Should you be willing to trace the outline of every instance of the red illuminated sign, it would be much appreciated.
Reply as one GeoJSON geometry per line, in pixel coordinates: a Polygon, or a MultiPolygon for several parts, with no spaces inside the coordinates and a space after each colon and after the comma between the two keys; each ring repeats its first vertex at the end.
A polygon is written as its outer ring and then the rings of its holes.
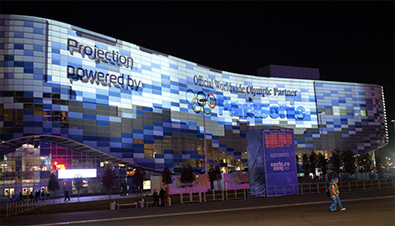
{"type": "Polygon", "coordinates": [[[53,169],[58,170],[65,170],[66,168],[64,164],[59,164],[55,161],[53,168],[53,169]]]}

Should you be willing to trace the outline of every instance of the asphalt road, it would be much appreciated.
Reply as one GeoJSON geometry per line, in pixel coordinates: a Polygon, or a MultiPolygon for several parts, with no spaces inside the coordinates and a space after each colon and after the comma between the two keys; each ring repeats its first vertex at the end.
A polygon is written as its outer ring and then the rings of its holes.
{"type": "Polygon", "coordinates": [[[164,208],[147,208],[143,209],[127,208],[114,211],[94,211],[75,213],[68,213],[52,215],[20,216],[1,218],[1,225],[62,225],[66,224],[81,225],[370,225],[395,225],[395,189],[376,191],[352,192],[341,193],[342,205],[348,209],[346,211],[333,213],[329,211],[330,200],[323,194],[299,195],[280,197],[251,199],[247,200],[219,201],[215,202],[178,205],[164,208]]]}
{"type": "Polygon", "coordinates": [[[292,225],[388,225],[395,225],[395,198],[390,199],[386,199],[363,201],[345,202],[344,205],[348,207],[346,211],[333,213],[328,211],[328,204],[322,204],[264,208],[255,207],[246,209],[239,209],[232,211],[220,211],[189,214],[162,216],[127,218],[123,220],[116,220],[78,224],[76,225],[171,225],[258,225],[279,225],[283,226],[292,225]]]}

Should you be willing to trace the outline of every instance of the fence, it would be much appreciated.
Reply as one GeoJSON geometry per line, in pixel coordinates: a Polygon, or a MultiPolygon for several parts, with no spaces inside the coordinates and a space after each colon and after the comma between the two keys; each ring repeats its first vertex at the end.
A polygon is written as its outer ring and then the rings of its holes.
{"type": "Polygon", "coordinates": [[[30,201],[23,200],[25,201],[17,201],[11,202],[6,204],[6,209],[3,211],[6,212],[1,214],[3,215],[7,216],[6,217],[14,215],[17,215],[40,207],[47,204],[44,202],[36,200],[30,201]]]}
{"type": "MultiPolygon", "coordinates": [[[[223,201],[235,199],[243,199],[245,200],[249,198],[249,189],[241,189],[239,190],[213,190],[205,192],[193,193],[180,193],[180,204],[191,203],[199,203],[213,201],[223,201]]],[[[344,191],[365,190],[375,190],[391,188],[395,190],[395,179],[382,179],[380,180],[345,181],[340,181],[338,186],[340,190],[344,191]]],[[[44,205],[51,204],[52,200],[47,200],[48,203],[41,201],[34,201],[31,202],[27,201],[11,202],[6,204],[6,209],[2,209],[1,216],[10,216],[20,214],[42,206],[44,205]]],[[[275,193],[274,196],[278,195],[282,195],[291,189],[299,189],[299,194],[301,194],[325,193],[329,183],[319,182],[321,183],[305,183],[293,186],[284,190],[284,187],[280,189],[274,188],[275,193]],[[298,188],[294,187],[298,185],[298,188]]],[[[92,198],[86,197],[84,201],[96,200],[100,199],[97,197],[92,199],[92,198]]],[[[103,196],[102,199],[108,199],[108,196],[103,196]]],[[[130,198],[130,196],[128,197],[122,196],[125,198],[130,198]]]]}
{"type": "Polygon", "coordinates": [[[235,190],[237,189],[233,190],[214,190],[205,192],[193,193],[192,192],[188,193],[180,193],[180,204],[191,203],[196,202],[200,202],[200,203],[204,202],[220,200],[224,201],[227,200],[238,199],[242,199],[246,200],[249,196],[249,189],[235,190]]]}
{"type": "MultiPolygon", "coordinates": [[[[240,190],[214,190],[205,192],[195,193],[180,193],[180,204],[190,203],[197,202],[220,201],[224,201],[234,199],[249,199],[249,189],[242,189],[240,190]]],[[[384,179],[380,180],[372,180],[350,181],[341,181],[338,185],[340,190],[344,191],[367,190],[377,190],[389,188],[395,188],[395,179],[384,179]]],[[[306,194],[321,193],[325,193],[329,183],[321,182],[319,183],[305,183],[297,185],[281,186],[281,188],[273,187],[272,191],[275,193],[270,196],[278,196],[297,191],[302,195],[306,194]]]]}
{"type": "Polygon", "coordinates": [[[271,186],[266,186],[266,196],[270,197],[273,196],[278,196],[287,195],[298,194],[298,184],[287,184],[289,185],[271,186]]]}
{"type": "MultiPolygon", "coordinates": [[[[385,179],[381,180],[373,180],[351,181],[339,181],[338,188],[343,191],[364,190],[377,190],[387,188],[395,188],[395,180],[393,179],[385,179]]],[[[309,183],[299,184],[299,190],[300,194],[304,194],[317,193],[326,192],[327,186],[328,188],[328,183],[325,183],[321,182],[323,183],[309,183]]]]}

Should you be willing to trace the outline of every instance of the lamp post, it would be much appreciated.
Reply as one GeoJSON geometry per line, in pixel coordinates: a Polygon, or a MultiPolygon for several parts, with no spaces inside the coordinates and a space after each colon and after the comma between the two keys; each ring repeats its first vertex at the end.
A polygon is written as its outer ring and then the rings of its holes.
{"type": "Polygon", "coordinates": [[[203,119],[204,135],[204,150],[205,158],[204,167],[206,175],[208,173],[207,164],[207,148],[206,133],[205,116],[204,107],[205,103],[209,100],[207,99],[201,99],[198,101],[202,103],[199,104],[202,106],[203,112],[202,110],[203,119]]]}
{"type": "Polygon", "coordinates": [[[386,161],[386,165],[388,172],[390,168],[390,158],[389,157],[385,157],[386,161]]]}
{"type": "Polygon", "coordinates": [[[324,113],[323,111],[319,111],[318,113],[319,117],[319,123],[321,138],[323,153],[326,159],[325,146],[324,147],[323,133],[322,118],[322,116],[323,112],[324,113]]]}
{"type": "MultiPolygon", "coordinates": [[[[320,111],[318,112],[319,116],[319,126],[321,131],[320,133],[322,145],[323,153],[325,160],[326,158],[326,153],[324,144],[323,135],[322,117],[322,113],[323,114],[325,113],[322,111],[320,111]]],[[[328,180],[327,175],[325,175],[325,179],[326,181],[328,180]]],[[[325,163],[326,165],[326,160],[325,163]]]]}

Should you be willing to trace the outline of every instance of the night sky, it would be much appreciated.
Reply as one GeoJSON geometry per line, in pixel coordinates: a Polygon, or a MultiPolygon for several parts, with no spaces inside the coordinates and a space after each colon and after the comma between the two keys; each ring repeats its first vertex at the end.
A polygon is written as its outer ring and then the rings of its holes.
{"type": "Polygon", "coordinates": [[[390,120],[395,119],[394,66],[394,2],[213,2],[110,2],[106,1],[64,2],[0,2],[0,14],[17,14],[41,17],[60,21],[126,41],[144,47],[216,69],[243,74],[255,75],[258,68],[271,64],[278,65],[319,68],[321,80],[378,84],[384,87],[387,112],[387,118],[391,141],[385,150],[392,153],[394,159],[395,142],[394,125],[390,120]]]}

